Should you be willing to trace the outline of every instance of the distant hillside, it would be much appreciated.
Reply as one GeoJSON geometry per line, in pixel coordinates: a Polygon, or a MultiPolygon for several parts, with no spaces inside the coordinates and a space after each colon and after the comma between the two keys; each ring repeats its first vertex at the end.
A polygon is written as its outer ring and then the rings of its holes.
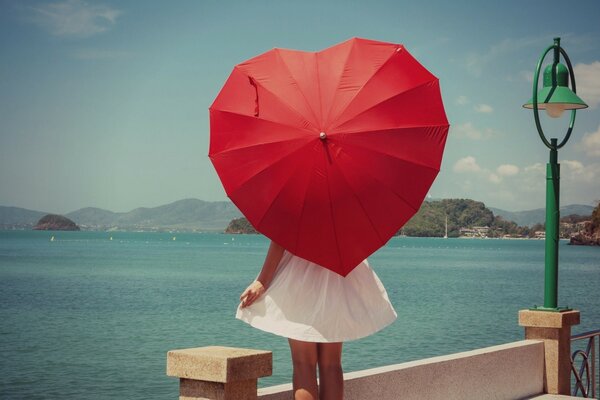
{"type": "Polygon", "coordinates": [[[484,203],[468,199],[443,199],[445,200],[427,201],[423,202],[418,212],[407,222],[399,233],[409,236],[424,237],[443,237],[445,233],[446,214],[448,217],[448,237],[458,237],[460,234],[460,228],[478,226],[493,226],[494,220],[494,214],[486,207],[484,203]]]}
{"type": "MultiPolygon", "coordinates": [[[[84,208],[64,215],[85,230],[149,230],[210,231],[224,231],[232,220],[243,216],[230,201],[211,202],[195,199],[186,199],[153,208],[137,208],[129,212],[119,213],[97,208],[84,208]]],[[[498,216],[507,221],[513,221],[522,226],[532,226],[538,223],[544,223],[545,211],[541,209],[517,212],[511,212],[494,208],[487,208],[481,203],[473,201],[430,199],[413,219],[412,223],[408,223],[405,228],[411,229],[418,225],[412,234],[418,235],[437,236],[443,235],[446,211],[449,218],[449,235],[453,236],[458,234],[458,228],[470,225],[480,225],[499,224],[498,216]]],[[[49,213],[15,207],[0,206],[0,229],[31,229],[39,219],[49,213]]],[[[561,216],[565,217],[572,214],[591,215],[594,207],[585,205],[570,205],[561,208],[561,216]]],[[[503,230],[507,232],[508,226],[503,226],[503,230]]]]}
{"type": "Polygon", "coordinates": [[[30,229],[35,226],[39,219],[49,213],[45,212],[23,209],[25,208],[0,206],[0,229],[30,229]]]}
{"type": "MultiPolygon", "coordinates": [[[[161,206],[150,208],[138,208],[128,212],[118,213],[97,208],[84,208],[64,215],[84,229],[91,230],[142,230],[146,231],[163,230],[198,231],[224,231],[231,220],[242,215],[230,201],[210,202],[194,199],[185,199],[161,206]]],[[[6,207],[0,206],[0,229],[31,229],[41,217],[48,213],[12,207],[6,207]]]]}
{"type": "MultiPolygon", "coordinates": [[[[488,208],[496,215],[500,216],[506,220],[515,222],[521,226],[532,226],[536,224],[541,224],[545,223],[545,208],[523,211],[513,212],[491,207],[488,208]]],[[[594,209],[593,206],[574,204],[576,205],[568,205],[560,208],[560,216],[565,217],[573,214],[585,216],[591,215],[594,209]]]]}
{"type": "Polygon", "coordinates": [[[232,203],[227,201],[215,202],[209,202],[196,199],[185,199],[161,206],[150,208],[137,208],[131,211],[123,213],[117,213],[96,208],[84,208],[65,215],[86,228],[103,229],[152,230],[172,230],[199,231],[224,230],[232,218],[242,215],[232,203]]]}

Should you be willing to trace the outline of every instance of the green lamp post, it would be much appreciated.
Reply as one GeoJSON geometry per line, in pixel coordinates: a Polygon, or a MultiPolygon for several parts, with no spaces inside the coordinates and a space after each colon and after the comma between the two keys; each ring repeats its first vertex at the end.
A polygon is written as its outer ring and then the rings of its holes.
{"type": "Polygon", "coordinates": [[[533,83],[533,96],[531,100],[522,106],[533,110],[536,127],[541,140],[550,150],[550,159],[547,165],[546,188],[546,221],[545,252],[545,274],[544,307],[533,307],[534,310],[547,311],[567,311],[568,307],[557,307],[558,277],[559,210],[559,190],[560,166],[558,162],[557,151],[565,145],[571,135],[574,124],[577,109],[588,108],[587,104],[576,95],[576,85],[572,66],[568,55],[560,45],[560,38],[555,38],[554,43],[544,51],[537,65],[533,83]],[[565,136],[559,145],[556,137],[548,141],[543,132],[540,121],[539,114],[540,109],[545,110],[550,117],[557,118],[561,116],[565,110],[571,110],[571,116],[569,126],[565,136]],[[543,60],[552,49],[554,57],[552,64],[547,66],[544,71],[543,88],[538,92],[538,80],[543,60]],[[560,62],[560,54],[565,58],[568,69],[560,62]],[[572,91],[568,86],[570,76],[572,91]]]}

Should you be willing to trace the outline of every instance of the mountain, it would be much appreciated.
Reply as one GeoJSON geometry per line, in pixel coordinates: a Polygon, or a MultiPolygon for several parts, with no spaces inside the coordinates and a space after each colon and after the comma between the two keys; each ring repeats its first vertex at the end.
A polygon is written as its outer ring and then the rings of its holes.
{"type": "MultiPolygon", "coordinates": [[[[209,202],[197,199],[185,199],[168,204],[151,208],[137,208],[131,211],[119,213],[97,208],[83,208],[64,215],[73,221],[83,229],[92,230],[169,230],[192,231],[224,231],[231,220],[241,217],[241,213],[237,209],[230,201],[209,202]]],[[[31,229],[39,219],[49,212],[44,212],[15,207],[0,206],[0,229],[31,229]]],[[[522,226],[531,226],[537,223],[543,223],[545,218],[545,210],[541,209],[517,212],[511,212],[495,208],[490,208],[493,213],[522,226]]],[[[590,215],[595,207],[584,205],[569,205],[561,208],[561,216],[566,216],[571,214],[590,215]]],[[[441,219],[439,210],[434,207],[430,210],[425,207],[422,213],[432,213],[436,215],[435,223],[431,227],[433,235],[439,235],[439,231],[444,225],[441,219]]],[[[455,217],[457,226],[466,223],[459,213],[460,208],[456,208],[456,214],[449,215],[449,230],[453,231],[455,217]]],[[[476,223],[487,224],[490,216],[481,210],[474,214],[485,219],[476,223]]],[[[456,206],[461,205],[474,210],[478,208],[479,204],[463,203],[457,203],[456,206]]],[[[430,199],[430,203],[442,202],[444,200],[430,199]]]]}
{"type": "MultiPolygon", "coordinates": [[[[545,208],[541,208],[532,210],[513,212],[491,207],[488,208],[496,215],[498,215],[507,220],[515,222],[521,226],[532,226],[539,223],[541,224],[545,223],[545,208]]],[[[574,214],[585,216],[587,215],[591,215],[594,209],[594,206],[574,204],[576,205],[569,205],[560,207],[560,216],[563,217],[574,214]]]]}
{"type": "Polygon", "coordinates": [[[23,209],[25,208],[0,206],[0,229],[30,229],[35,226],[39,219],[49,213],[45,212],[23,209]]]}
{"type": "Polygon", "coordinates": [[[233,204],[227,201],[215,202],[209,202],[197,199],[185,199],[168,204],[151,208],[140,207],[126,213],[118,213],[96,208],[84,208],[65,215],[75,221],[78,225],[96,229],[156,230],[210,231],[215,230],[223,231],[231,220],[242,215],[233,204]]]}
{"type": "MultiPolygon", "coordinates": [[[[120,213],[92,207],[84,208],[65,214],[66,217],[72,220],[83,229],[92,230],[142,230],[146,231],[163,230],[196,231],[223,231],[232,219],[240,217],[242,215],[230,201],[210,202],[194,199],[185,199],[168,204],[151,208],[137,208],[131,211],[120,213]]],[[[13,207],[6,207],[0,206],[0,229],[31,229],[41,217],[48,213],[13,207]]]]}

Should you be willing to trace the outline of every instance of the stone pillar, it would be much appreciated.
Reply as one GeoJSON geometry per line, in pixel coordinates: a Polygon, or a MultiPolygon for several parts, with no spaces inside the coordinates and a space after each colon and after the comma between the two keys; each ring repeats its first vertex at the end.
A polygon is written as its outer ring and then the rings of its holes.
{"type": "Polygon", "coordinates": [[[571,368],[570,356],[571,350],[571,326],[576,325],[580,323],[580,312],[576,310],[561,312],[555,312],[528,310],[519,310],[519,325],[525,327],[525,339],[544,340],[545,363],[544,384],[544,393],[554,394],[570,395],[571,385],[570,386],[571,368]]]}
{"type": "Polygon", "coordinates": [[[167,376],[180,377],[180,400],[257,400],[257,378],[272,375],[272,352],[266,351],[215,346],[203,347],[168,351],[167,356],[167,376]]]}

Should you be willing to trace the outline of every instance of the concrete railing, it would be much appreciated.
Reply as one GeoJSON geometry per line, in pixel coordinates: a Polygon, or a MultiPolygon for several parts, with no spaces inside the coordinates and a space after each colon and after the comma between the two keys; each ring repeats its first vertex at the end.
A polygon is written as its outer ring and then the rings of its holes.
{"type": "MultiPolygon", "coordinates": [[[[522,399],[543,393],[544,346],[542,341],[525,340],[517,342],[459,353],[348,373],[344,375],[345,393],[344,400],[356,400],[375,399],[379,400],[416,399],[445,400],[522,399]]],[[[287,384],[258,390],[258,400],[288,400],[293,398],[291,385],[287,384]]]]}
{"type": "MultiPolygon", "coordinates": [[[[434,399],[453,400],[508,399],[512,400],[530,398],[546,393],[568,395],[570,386],[570,328],[579,322],[579,311],[559,313],[521,310],[519,314],[519,324],[525,327],[526,340],[459,353],[348,373],[344,375],[345,400],[386,399],[434,399]]],[[[169,351],[167,355],[167,375],[180,378],[180,400],[255,400],[288,400],[293,397],[291,383],[257,390],[257,379],[272,374],[272,353],[265,351],[212,346],[169,351]]]]}
{"type": "MultiPolygon", "coordinates": [[[[398,399],[398,394],[402,393],[402,399],[461,399],[521,399],[542,393],[544,381],[544,343],[537,340],[526,340],[492,347],[349,373],[345,373],[345,400],[382,399],[398,399]]],[[[169,351],[167,358],[167,375],[180,377],[180,400],[205,399],[235,399],[288,400],[293,397],[291,384],[282,385],[256,390],[257,377],[271,375],[271,352],[219,347],[199,348],[169,351]]]]}

